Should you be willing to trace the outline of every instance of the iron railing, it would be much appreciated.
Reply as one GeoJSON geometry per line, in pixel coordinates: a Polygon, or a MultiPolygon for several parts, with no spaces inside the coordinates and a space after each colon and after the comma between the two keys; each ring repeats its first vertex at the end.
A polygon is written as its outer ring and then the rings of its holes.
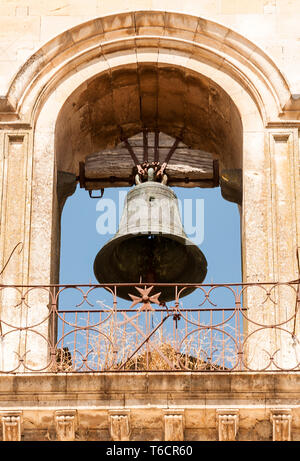
{"type": "Polygon", "coordinates": [[[174,301],[166,303],[160,302],[159,286],[140,284],[96,285],[47,285],[18,286],[0,285],[1,300],[0,339],[0,372],[5,373],[48,372],[67,372],[178,371],[205,372],[236,371],[300,371],[300,335],[298,318],[299,296],[299,281],[286,283],[265,283],[194,285],[179,286],[174,284],[168,284],[174,291],[174,301]],[[129,300],[119,299],[118,290],[124,286],[128,287],[129,300]],[[186,297],[182,296],[191,289],[195,290],[186,297]]]}

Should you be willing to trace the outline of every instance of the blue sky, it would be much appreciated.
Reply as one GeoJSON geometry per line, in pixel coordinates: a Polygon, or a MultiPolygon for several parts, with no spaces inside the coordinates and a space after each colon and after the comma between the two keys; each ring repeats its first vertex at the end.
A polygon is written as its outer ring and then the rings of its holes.
{"type": "MultiPolygon", "coordinates": [[[[208,264],[208,271],[204,283],[233,283],[241,281],[241,256],[240,219],[238,206],[223,199],[220,192],[220,188],[207,189],[193,188],[173,188],[180,200],[187,199],[192,199],[192,210],[196,205],[196,199],[204,199],[204,242],[199,246],[206,257],[208,264]]],[[[99,235],[96,228],[96,224],[101,212],[96,209],[98,200],[90,198],[88,192],[78,187],[74,195],[68,198],[63,211],[62,220],[60,284],[77,283],[97,283],[93,271],[94,258],[100,249],[113,235],[99,235]]],[[[104,198],[110,198],[118,205],[119,191],[126,189],[106,188],[104,198]]]]}

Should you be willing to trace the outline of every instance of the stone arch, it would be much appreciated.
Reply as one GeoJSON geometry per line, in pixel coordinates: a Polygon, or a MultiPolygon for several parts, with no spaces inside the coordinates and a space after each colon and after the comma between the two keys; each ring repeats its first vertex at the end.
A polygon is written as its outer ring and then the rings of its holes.
{"type": "Polygon", "coordinates": [[[48,95],[66,75],[94,62],[108,61],[107,55],[115,55],[113,60],[130,50],[135,52],[138,59],[143,60],[144,53],[149,53],[155,49],[160,51],[161,55],[180,55],[190,62],[188,67],[192,67],[195,62],[206,64],[216,70],[220,70],[234,79],[249,93],[256,104],[265,122],[277,116],[291,96],[287,81],[271,59],[258,47],[242,36],[224,26],[208,20],[185,14],[157,11],[138,11],[111,15],[91,20],[64,32],[47,43],[24,64],[15,77],[2,104],[6,107],[6,115],[10,114],[11,119],[21,118],[25,121],[34,121],[33,111],[44,102],[48,95]]]}

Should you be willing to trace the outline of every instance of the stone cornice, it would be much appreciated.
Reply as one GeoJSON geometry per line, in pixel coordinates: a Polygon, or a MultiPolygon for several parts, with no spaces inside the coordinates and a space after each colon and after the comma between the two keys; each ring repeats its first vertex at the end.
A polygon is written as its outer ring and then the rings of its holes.
{"type": "Polygon", "coordinates": [[[300,373],[294,372],[285,373],[281,372],[252,373],[244,372],[203,372],[199,373],[185,372],[160,372],[144,373],[124,372],[120,373],[112,372],[101,373],[55,374],[37,373],[10,375],[6,374],[0,375],[0,409],[9,410],[17,405],[20,409],[36,407],[41,408],[56,408],[62,406],[68,402],[68,406],[78,408],[82,407],[107,408],[117,403],[123,407],[142,407],[151,405],[153,407],[168,407],[172,400],[180,398],[181,404],[185,407],[202,408],[216,404],[220,405],[240,406],[242,401],[244,406],[256,407],[267,406],[274,407],[274,402],[292,406],[299,406],[300,396],[300,373]]]}

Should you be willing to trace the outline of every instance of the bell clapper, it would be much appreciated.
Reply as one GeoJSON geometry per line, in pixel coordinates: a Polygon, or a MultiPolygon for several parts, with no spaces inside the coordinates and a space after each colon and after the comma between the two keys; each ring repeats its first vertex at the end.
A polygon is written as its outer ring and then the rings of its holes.
{"type": "Polygon", "coordinates": [[[148,283],[155,283],[157,280],[157,278],[154,265],[154,245],[153,245],[155,236],[151,235],[147,238],[149,243],[147,247],[146,260],[147,267],[147,271],[145,275],[145,282],[148,283]]]}

